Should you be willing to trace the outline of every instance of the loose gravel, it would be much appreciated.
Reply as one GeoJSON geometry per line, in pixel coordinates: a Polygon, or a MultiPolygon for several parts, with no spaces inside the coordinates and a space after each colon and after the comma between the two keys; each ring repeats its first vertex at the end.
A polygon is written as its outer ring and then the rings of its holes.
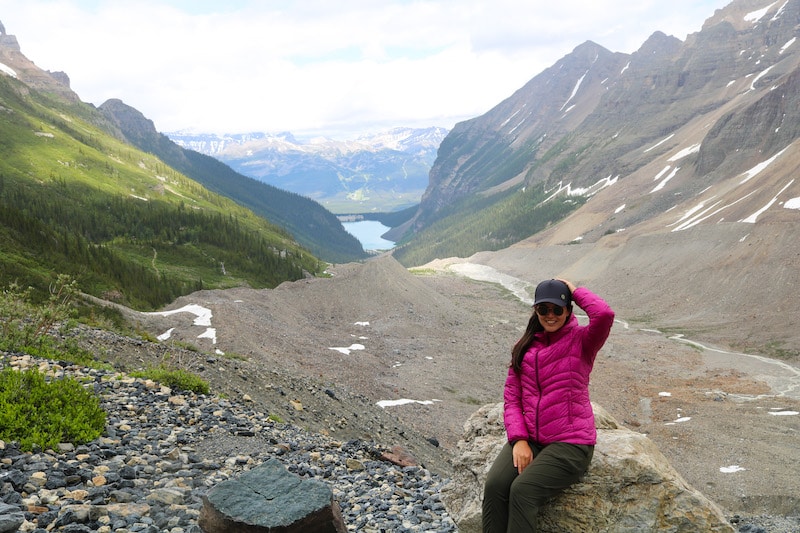
{"type": "Polygon", "coordinates": [[[22,453],[15,443],[0,442],[0,532],[17,531],[40,533],[51,531],[76,533],[91,532],[199,533],[198,519],[204,494],[215,485],[272,457],[277,458],[295,475],[319,479],[329,484],[349,531],[379,532],[428,531],[444,532],[457,530],[439,498],[440,487],[447,481],[418,466],[403,467],[378,459],[384,450],[374,443],[357,440],[342,442],[289,425],[271,421],[267,415],[219,397],[174,391],[148,380],[131,378],[118,373],[44,361],[25,356],[8,356],[3,363],[20,369],[35,366],[55,379],[67,375],[81,380],[98,394],[107,413],[107,427],[102,437],[85,445],[62,445],[60,449],[22,453]]]}

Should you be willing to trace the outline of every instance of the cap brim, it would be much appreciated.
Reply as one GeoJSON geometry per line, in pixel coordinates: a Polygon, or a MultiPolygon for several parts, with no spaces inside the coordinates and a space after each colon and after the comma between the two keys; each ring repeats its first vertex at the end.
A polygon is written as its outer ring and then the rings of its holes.
{"type": "Polygon", "coordinates": [[[542,298],[542,299],[535,301],[533,305],[537,305],[541,303],[551,303],[562,307],[566,307],[567,305],[568,304],[564,301],[559,299],[551,298],[542,298]]]}

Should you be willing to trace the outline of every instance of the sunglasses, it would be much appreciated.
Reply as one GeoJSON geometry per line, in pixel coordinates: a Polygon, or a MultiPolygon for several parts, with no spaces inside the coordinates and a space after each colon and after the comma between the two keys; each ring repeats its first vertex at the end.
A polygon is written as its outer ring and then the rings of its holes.
{"type": "Polygon", "coordinates": [[[549,306],[546,304],[539,304],[534,306],[534,309],[537,315],[544,316],[551,312],[555,316],[560,316],[565,312],[565,308],[561,306],[549,306]]]}

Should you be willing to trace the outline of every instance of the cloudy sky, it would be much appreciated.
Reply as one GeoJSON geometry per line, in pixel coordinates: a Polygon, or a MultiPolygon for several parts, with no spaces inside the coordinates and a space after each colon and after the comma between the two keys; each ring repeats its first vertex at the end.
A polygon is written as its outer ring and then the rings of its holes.
{"type": "Polygon", "coordinates": [[[633,52],[656,30],[681,38],[700,30],[704,21],[730,0],[559,0],[297,0],[0,0],[0,18],[8,34],[16,35],[23,53],[42,69],[67,72],[80,99],[98,105],[110,98],[119,98],[152,119],[160,132],[188,129],[205,132],[291,131],[299,136],[321,134],[342,138],[398,126],[452,126],[455,122],[483,114],[584,41],[591,40],[615,52],[633,52]]]}

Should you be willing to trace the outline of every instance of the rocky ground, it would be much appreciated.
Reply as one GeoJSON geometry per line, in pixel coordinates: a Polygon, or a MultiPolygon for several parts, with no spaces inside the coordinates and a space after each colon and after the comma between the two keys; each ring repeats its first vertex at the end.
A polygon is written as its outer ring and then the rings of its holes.
{"type": "Polygon", "coordinates": [[[107,415],[104,435],[85,444],[61,443],[56,450],[21,451],[16,443],[0,441],[0,533],[201,533],[204,499],[212,488],[268,461],[277,461],[289,474],[317,480],[329,488],[340,509],[347,530],[366,533],[432,531],[446,533],[457,529],[439,497],[447,480],[415,465],[405,466],[392,461],[392,452],[373,443],[356,439],[343,442],[287,424],[277,423],[245,402],[234,402],[215,396],[170,389],[149,380],[137,379],[115,372],[0,352],[0,366],[23,370],[34,368],[53,379],[68,376],[93,389],[107,415]]]}
{"type": "MultiPolygon", "coordinates": [[[[183,298],[168,307],[173,310],[192,303],[211,310],[216,344],[205,334],[207,326],[193,324],[195,316],[187,311],[169,316],[130,314],[139,327],[155,336],[172,329],[170,338],[160,344],[84,335],[84,340],[126,370],[166,361],[191,369],[209,380],[213,389],[235,400],[243,400],[275,418],[340,439],[359,438],[407,448],[431,471],[447,476],[450,457],[464,422],[480,405],[500,401],[510,348],[528,319],[529,307],[499,284],[480,282],[431,268],[410,273],[389,257],[364,263],[332,267],[330,278],[309,279],[268,290],[238,289],[200,292],[183,298]],[[377,401],[400,399],[430,401],[380,408],[377,401]]],[[[800,512],[800,464],[795,460],[800,419],[797,392],[797,360],[776,365],[769,361],[712,352],[625,322],[626,316],[621,316],[598,360],[592,377],[592,398],[626,425],[649,435],[681,474],[732,516],[797,516],[800,512]]]]}

